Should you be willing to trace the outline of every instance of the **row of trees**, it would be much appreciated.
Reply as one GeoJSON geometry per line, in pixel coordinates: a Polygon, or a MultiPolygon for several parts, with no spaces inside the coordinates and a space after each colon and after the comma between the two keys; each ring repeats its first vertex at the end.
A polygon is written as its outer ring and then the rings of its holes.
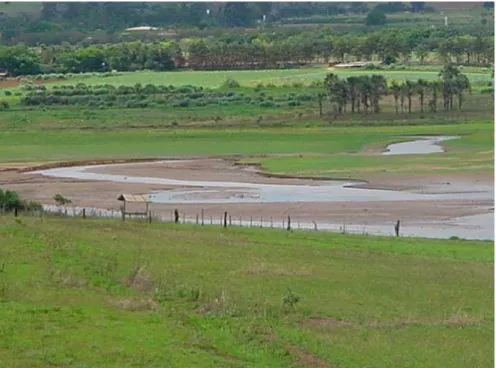
{"type": "Polygon", "coordinates": [[[345,79],[341,79],[334,74],[328,74],[324,82],[325,89],[333,110],[337,114],[343,114],[347,112],[365,112],[380,113],[380,101],[385,96],[393,96],[394,100],[396,113],[412,113],[413,97],[418,99],[420,112],[425,112],[425,103],[427,102],[430,111],[434,112],[438,111],[439,101],[442,101],[442,107],[444,111],[450,111],[457,108],[461,110],[464,99],[464,93],[471,88],[468,78],[452,65],[446,65],[439,75],[440,80],[428,81],[420,79],[416,82],[412,81],[405,81],[402,85],[395,82],[388,85],[385,78],[381,75],[349,77],[345,79]],[[456,96],[457,104],[453,103],[456,96]]]}
{"type": "MultiPolygon", "coordinates": [[[[141,2],[129,3],[100,2],[96,3],[81,3],[43,2],[41,6],[41,11],[38,17],[30,16],[25,16],[21,23],[16,19],[18,24],[12,23],[7,31],[7,37],[11,33],[17,31],[42,33],[57,30],[65,31],[72,30],[86,30],[105,29],[111,32],[122,30],[128,27],[144,25],[167,27],[199,27],[203,28],[217,26],[226,27],[252,27],[261,21],[270,22],[286,18],[294,18],[318,16],[325,15],[329,16],[341,14],[358,14],[370,12],[371,8],[367,3],[355,2],[304,2],[217,2],[145,3],[141,2]]],[[[423,11],[427,9],[423,2],[405,3],[395,2],[377,4],[373,10],[388,13],[403,11],[423,11]]]]}
{"type": "Polygon", "coordinates": [[[374,59],[389,62],[396,60],[408,62],[414,54],[422,61],[435,52],[439,61],[481,65],[486,65],[494,61],[494,36],[458,34],[447,30],[427,29],[423,30],[387,30],[375,32],[368,35],[333,35],[323,32],[292,34],[269,33],[237,35],[231,34],[216,37],[183,39],[178,42],[172,41],[150,42],[124,42],[106,45],[93,45],[85,47],[78,47],[67,44],[56,46],[42,46],[35,48],[23,46],[0,46],[0,69],[6,70],[13,75],[23,75],[36,74],[42,70],[47,73],[60,73],[99,72],[109,70],[129,71],[145,69],[156,70],[171,70],[177,67],[188,66],[192,68],[228,69],[235,68],[272,68],[284,65],[299,65],[317,62],[324,63],[330,60],[342,61],[347,60],[369,60],[374,59]]]}

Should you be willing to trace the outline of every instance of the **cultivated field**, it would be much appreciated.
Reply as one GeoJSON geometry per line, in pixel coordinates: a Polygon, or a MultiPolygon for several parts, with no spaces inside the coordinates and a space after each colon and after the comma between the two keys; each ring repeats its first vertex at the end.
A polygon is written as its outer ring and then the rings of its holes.
{"type": "MultiPolygon", "coordinates": [[[[327,74],[331,72],[343,77],[358,75],[380,74],[391,80],[416,80],[420,78],[430,80],[438,78],[438,71],[401,71],[373,70],[368,71],[358,70],[343,70],[321,67],[296,69],[276,70],[234,71],[196,71],[162,72],[137,72],[121,73],[114,77],[84,77],[78,81],[89,84],[102,84],[107,83],[117,85],[132,85],[139,83],[143,85],[150,84],[179,85],[191,85],[215,88],[221,86],[226,79],[231,78],[243,85],[254,86],[259,83],[281,85],[295,82],[306,83],[324,79],[327,74]]],[[[477,82],[486,82],[491,80],[490,71],[483,68],[470,68],[466,74],[472,83],[477,82]]],[[[58,83],[69,84],[77,83],[78,79],[75,78],[58,83]]]]}

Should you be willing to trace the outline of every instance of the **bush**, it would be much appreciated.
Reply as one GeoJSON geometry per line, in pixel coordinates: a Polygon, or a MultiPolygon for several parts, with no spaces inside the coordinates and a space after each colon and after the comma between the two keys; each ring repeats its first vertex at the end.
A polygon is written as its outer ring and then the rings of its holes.
{"type": "Polygon", "coordinates": [[[10,108],[9,104],[5,101],[0,101],[0,110],[8,110],[10,108]]]}
{"type": "Polygon", "coordinates": [[[229,77],[223,82],[222,87],[225,88],[237,88],[241,87],[240,83],[233,79],[229,77]]]}
{"type": "Polygon", "coordinates": [[[8,90],[6,90],[5,92],[4,90],[4,95],[7,96],[12,96],[12,92],[8,90]]]}

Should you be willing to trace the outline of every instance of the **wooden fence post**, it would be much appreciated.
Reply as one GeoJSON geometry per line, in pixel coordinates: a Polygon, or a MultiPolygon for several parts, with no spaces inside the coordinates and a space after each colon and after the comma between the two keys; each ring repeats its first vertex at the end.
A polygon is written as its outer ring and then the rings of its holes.
{"type": "Polygon", "coordinates": [[[84,208],[83,207],[82,214],[83,219],[86,219],[86,209],[84,208]]]}
{"type": "Polygon", "coordinates": [[[148,223],[151,224],[152,222],[152,215],[150,210],[148,213],[148,223]]]}
{"type": "Polygon", "coordinates": [[[197,212],[196,217],[196,225],[200,224],[199,223],[199,216],[197,212]]]}
{"type": "Polygon", "coordinates": [[[201,225],[204,226],[204,209],[202,209],[201,212],[201,225]]]}
{"type": "Polygon", "coordinates": [[[229,217],[229,226],[232,226],[232,218],[230,214],[229,217]]]}
{"type": "Polygon", "coordinates": [[[291,229],[291,219],[289,215],[288,215],[287,230],[288,231],[292,230],[291,229]]]}
{"type": "Polygon", "coordinates": [[[250,227],[252,227],[252,217],[250,217],[250,227]]]}
{"type": "Polygon", "coordinates": [[[400,221],[399,219],[394,227],[395,232],[397,237],[399,237],[400,225],[400,221]]]}
{"type": "Polygon", "coordinates": [[[227,228],[227,217],[228,215],[226,210],[224,213],[224,228],[227,228]]]}
{"type": "Polygon", "coordinates": [[[177,209],[175,209],[174,212],[174,220],[177,225],[179,222],[179,213],[177,209]]]}
{"type": "Polygon", "coordinates": [[[18,209],[16,206],[14,209],[14,216],[17,217],[18,217],[18,209]]]}

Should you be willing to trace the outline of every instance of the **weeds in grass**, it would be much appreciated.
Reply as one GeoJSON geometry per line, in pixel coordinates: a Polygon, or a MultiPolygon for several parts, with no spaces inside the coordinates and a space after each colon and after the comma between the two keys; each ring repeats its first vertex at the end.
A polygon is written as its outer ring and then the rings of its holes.
{"type": "Polygon", "coordinates": [[[283,299],[283,305],[284,309],[289,310],[295,310],[297,305],[301,299],[300,296],[292,292],[291,289],[288,289],[288,295],[286,295],[283,299]]]}

